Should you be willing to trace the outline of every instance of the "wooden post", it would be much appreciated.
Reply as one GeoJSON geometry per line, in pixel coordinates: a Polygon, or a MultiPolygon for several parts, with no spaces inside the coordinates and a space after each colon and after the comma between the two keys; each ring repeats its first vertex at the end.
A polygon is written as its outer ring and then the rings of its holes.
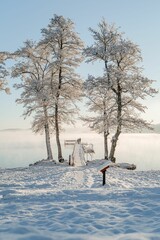
{"type": "Polygon", "coordinates": [[[103,185],[107,184],[106,183],[106,170],[102,172],[103,174],[103,185]]]}
{"type": "Polygon", "coordinates": [[[103,174],[103,180],[102,184],[105,185],[106,183],[106,171],[109,167],[109,165],[108,165],[104,167],[99,171],[103,174]]]}
{"type": "Polygon", "coordinates": [[[71,155],[69,155],[69,165],[71,165],[71,155]]]}

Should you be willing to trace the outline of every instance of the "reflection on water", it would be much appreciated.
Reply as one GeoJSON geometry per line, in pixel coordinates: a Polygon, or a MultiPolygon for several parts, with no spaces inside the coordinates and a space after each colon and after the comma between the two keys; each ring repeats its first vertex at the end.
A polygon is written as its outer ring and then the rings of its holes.
{"type": "MultiPolygon", "coordinates": [[[[34,135],[31,131],[28,130],[24,131],[0,131],[0,167],[2,168],[25,167],[32,163],[42,159],[46,159],[46,153],[44,136],[34,135]]],[[[132,163],[136,164],[138,170],[160,170],[160,134],[121,134],[117,147],[116,156],[117,162],[125,162],[132,163]]],[[[104,154],[103,147],[103,137],[97,134],[93,133],[80,133],[80,134],[69,132],[71,133],[64,133],[61,138],[62,145],[64,158],[68,159],[73,147],[69,146],[64,146],[64,140],[82,138],[82,142],[87,143],[93,143],[95,152],[94,159],[102,159],[104,154]]],[[[54,140],[52,140],[53,154],[55,161],[57,157],[57,152],[56,145],[54,140]]]]}

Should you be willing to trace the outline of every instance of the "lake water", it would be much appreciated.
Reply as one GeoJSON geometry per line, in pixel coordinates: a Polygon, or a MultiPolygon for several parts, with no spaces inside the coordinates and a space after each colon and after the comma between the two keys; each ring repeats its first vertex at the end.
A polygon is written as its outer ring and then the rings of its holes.
{"type": "MultiPolygon", "coordinates": [[[[26,167],[30,164],[42,159],[46,159],[46,152],[45,145],[44,136],[38,135],[34,135],[30,130],[23,131],[0,131],[0,168],[26,167]]],[[[138,170],[160,170],[160,134],[121,134],[117,147],[115,156],[118,162],[125,162],[132,163],[136,164],[138,170]]],[[[94,146],[95,153],[93,157],[95,159],[102,159],[104,154],[103,147],[103,137],[95,133],[79,133],[70,132],[62,134],[61,140],[63,151],[63,155],[66,160],[72,152],[73,147],[69,146],[64,146],[64,140],[73,139],[82,138],[82,142],[87,143],[92,143],[94,146]]],[[[57,152],[55,142],[56,141],[52,140],[53,152],[54,159],[56,160],[57,156],[57,152]]],[[[54,139],[54,135],[52,138],[54,139]]]]}

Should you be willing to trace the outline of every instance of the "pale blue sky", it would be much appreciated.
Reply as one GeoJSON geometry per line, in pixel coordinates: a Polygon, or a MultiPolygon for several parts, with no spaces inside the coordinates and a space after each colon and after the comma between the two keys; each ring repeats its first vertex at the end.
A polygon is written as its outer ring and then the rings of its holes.
{"type": "MultiPolygon", "coordinates": [[[[138,44],[142,52],[144,71],[144,76],[157,80],[154,86],[160,89],[160,0],[0,0],[0,29],[1,33],[0,42],[0,51],[14,51],[21,46],[26,39],[38,40],[41,36],[40,31],[44,26],[45,28],[54,14],[62,15],[71,19],[75,24],[76,31],[79,33],[83,41],[87,44],[92,44],[92,39],[88,30],[89,27],[95,28],[103,16],[109,23],[114,23],[121,28],[121,29],[129,39],[138,44]]],[[[9,128],[29,128],[31,119],[25,120],[21,117],[23,112],[23,108],[15,103],[15,99],[19,96],[19,92],[11,88],[12,94],[8,96],[4,93],[0,91],[0,129],[9,128]]],[[[148,109],[144,117],[148,120],[152,120],[156,123],[160,123],[160,93],[154,98],[150,98],[143,104],[148,106],[148,109]]],[[[85,77],[89,74],[93,74],[99,71],[99,66],[93,68],[85,64],[79,69],[83,77],[85,77]]],[[[15,80],[9,80],[9,84],[11,87],[15,80]]]]}

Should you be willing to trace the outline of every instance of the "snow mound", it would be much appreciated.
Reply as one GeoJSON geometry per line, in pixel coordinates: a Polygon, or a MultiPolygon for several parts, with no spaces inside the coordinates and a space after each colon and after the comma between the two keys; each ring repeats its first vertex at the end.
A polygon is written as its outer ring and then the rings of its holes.
{"type": "Polygon", "coordinates": [[[135,164],[123,163],[117,163],[116,162],[115,167],[117,167],[130,170],[135,170],[136,169],[136,165],[135,164]]]}
{"type": "Polygon", "coordinates": [[[54,160],[53,160],[44,159],[40,160],[34,163],[29,165],[30,166],[38,166],[36,165],[41,166],[52,166],[56,164],[56,161],[54,160]]]}

